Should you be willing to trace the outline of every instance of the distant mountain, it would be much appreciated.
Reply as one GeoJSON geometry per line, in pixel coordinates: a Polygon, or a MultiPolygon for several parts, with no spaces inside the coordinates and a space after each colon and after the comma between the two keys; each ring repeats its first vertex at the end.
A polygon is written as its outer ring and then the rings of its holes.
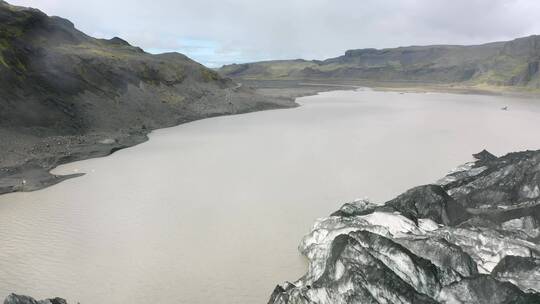
{"type": "Polygon", "coordinates": [[[226,65],[219,70],[221,74],[230,77],[261,80],[274,79],[317,79],[362,80],[397,82],[442,83],[459,83],[471,85],[518,86],[532,88],[540,88],[540,36],[532,36],[513,40],[508,42],[498,42],[472,46],[439,45],[427,46],[417,46],[382,49],[369,49],[349,50],[342,56],[321,61],[291,60],[273,61],[226,65]]]}
{"type": "Polygon", "coordinates": [[[155,128],[207,116],[248,111],[277,106],[272,100],[256,95],[248,89],[239,87],[232,81],[178,53],[172,53],[156,55],[149,54],[119,38],[107,39],[95,39],[77,30],[70,21],[57,17],[50,17],[36,9],[13,6],[0,0],[0,127],[22,130],[42,135],[82,134],[86,132],[127,128],[155,128]]]}

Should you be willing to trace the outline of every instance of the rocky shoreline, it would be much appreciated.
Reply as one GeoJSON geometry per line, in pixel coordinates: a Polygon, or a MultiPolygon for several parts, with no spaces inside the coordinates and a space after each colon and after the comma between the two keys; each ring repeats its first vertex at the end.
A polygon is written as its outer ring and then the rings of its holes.
{"type": "MultiPolygon", "coordinates": [[[[23,135],[17,130],[4,129],[0,128],[0,151],[6,151],[0,155],[0,195],[12,192],[23,192],[39,190],[71,178],[77,177],[84,174],[74,174],[66,176],[53,175],[49,171],[60,165],[71,162],[110,155],[119,150],[137,145],[148,140],[147,136],[152,130],[174,126],[200,119],[224,115],[230,115],[265,110],[296,107],[295,99],[301,97],[315,95],[321,92],[336,90],[352,90],[365,86],[382,91],[417,92],[442,92],[460,94],[496,94],[492,92],[429,86],[411,87],[396,83],[376,83],[332,82],[325,84],[307,81],[246,80],[236,79],[242,86],[243,90],[250,91],[252,95],[265,102],[255,102],[251,105],[245,103],[245,97],[240,95],[240,101],[230,100],[236,109],[220,113],[201,113],[178,118],[175,123],[167,122],[134,128],[127,128],[114,131],[103,131],[77,135],[64,135],[41,137],[23,135]]],[[[528,98],[534,98],[538,96],[533,94],[513,95],[507,92],[507,95],[528,98]]]]}
{"type": "Polygon", "coordinates": [[[77,135],[65,135],[49,136],[41,138],[34,136],[22,137],[20,132],[7,129],[0,129],[0,151],[4,151],[0,157],[0,195],[13,192],[25,192],[39,190],[71,178],[82,176],[84,173],[59,176],[49,172],[57,166],[71,162],[107,156],[122,149],[128,148],[147,141],[147,136],[152,130],[169,127],[201,119],[224,115],[238,114],[265,110],[296,107],[295,98],[277,98],[259,95],[259,99],[267,99],[269,103],[254,103],[252,107],[246,106],[240,107],[233,111],[222,113],[202,113],[197,117],[188,117],[180,119],[174,124],[165,123],[149,127],[110,131],[95,132],[77,135]]]}
{"type": "MultiPolygon", "coordinates": [[[[315,85],[292,82],[241,82],[242,92],[228,101],[234,106],[219,113],[206,110],[180,117],[173,123],[168,122],[148,124],[148,126],[120,129],[115,131],[104,131],[75,135],[62,135],[41,137],[37,136],[24,136],[19,130],[5,129],[0,128],[0,151],[6,151],[0,155],[0,195],[15,192],[26,192],[38,190],[48,187],[68,179],[84,175],[84,173],[73,174],[62,176],[51,174],[51,170],[60,165],[76,161],[107,156],[122,149],[131,147],[148,141],[147,135],[153,130],[175,126],[197,120],[219,116],[240,114],[259,111],[297,107],[296,98],[315,95],[321,92],[336,90],[336,86],[332,84],[324,85],[315,85]],[[244,92],[249,92],[249,96],[243,96],[244,92]],[[251,103],[245,100],[251,98],[251,103]]],[[[356,89],[355,85],[338,89],[356,89]]]]}
{"type": "Polygon", "coordinates": [[[297,106],[292,98],[259,94],[256,89],[237,83],[179,53],[150,54],[120,38],[98,39],[79,31],[71,21],[60,17],[50,16],[36,9],[12,5],[0,0],[0,45],[0,193],[37,190],[78,175],[58,177],[50,174],[49,170],[63,163],[107,155],[116,151],[146,141],[149,131],[209,117],[297,106]]]}
{"type": "MultiPolygon", "coordinates": [[[[33,136],[21,136],[21,132],[0,128],[0,151],[6,151],[0,155],[0,195],[13,192],[25,192],[39,190],[66,180],[84,175],[83,173],[60,176],[49,172],[57,166],[71,162],[94,158],[107,156],[117,151],[134,146],[147,141],[147,136],[152,130],[174,126],[202,119],[225,115],[233,115],[259,111],[297,107],[296,98],[313,95],[327,91],[336,90],[335,85],[312,85],[287,82],[277,84],[273,82],[249,82],[242,84],[243,90],[250,92],[260,100],[251,104],[245,102],[241,95],[239,100],[230,99],[231,104],[236,105],[233,110],[220,113],[201,113],[180,118],[174,123],[166,123],[146,126],[142,128],[130,128],[114,131],[104,131],[78,135],[67,135],[49,136],[41,138],[33,136]]],[[[347,88],[354,89],[355,85],[347,88]]]]}

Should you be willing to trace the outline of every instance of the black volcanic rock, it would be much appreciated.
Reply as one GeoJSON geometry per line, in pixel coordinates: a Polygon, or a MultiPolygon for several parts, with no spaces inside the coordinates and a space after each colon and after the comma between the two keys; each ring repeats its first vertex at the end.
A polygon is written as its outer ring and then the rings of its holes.
{"type": "Polygon", "coordinates": [[[539,285],[540,269],[540,246],[537,237],[536,199],[529,192],[521,190],[526,186],[533,190],[540,185],[536,175],[540,167],[540,151],[529,151],[509,154],[498,158],[485,151],[477,155],[477,161],[460,167],[441,180],[439,184],[416,187],[381,206],[364,200],[346,204],[331,216],[317,220],[310,234],[302,240],[299,249],[310,261],[308,272],[298,281],[277,286],[270,298],[270,303],[457,303],[540,303],[539,285]],[[492,191],[498,187],[511,199],[493,200],[492,191]]]}
{"type": "Polygon", "coordinates": [[[30,297],[22,295],[11,294],[5,299],[4,304],[67,304],[67,303],[64,299],[60,298],[55,298],[42,300],[38,301],[30,297]]]}

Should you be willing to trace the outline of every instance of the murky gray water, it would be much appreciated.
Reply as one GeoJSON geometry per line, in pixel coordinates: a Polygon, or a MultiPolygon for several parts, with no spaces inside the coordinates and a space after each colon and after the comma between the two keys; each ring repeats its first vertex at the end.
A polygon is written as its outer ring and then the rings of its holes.
{"type": "Polygon", "coordinates": [[[405,94],[362,91],[358,92],[332,92],[300,99],[301,108],[208,119],[152,133],[149,142],[104,158],[73,163],[57,169],[55,173],[85,172],[89,174],[41,191],[0,196],[0,298],[11,292],[29,294],[40,298],[58,296],[85,303],[266,303],[275,284],[298,277],[305,271],[305,262],[295,250],[300,239],[308,230],[316,217],[327,215],[345,202],[366,196],[378,201],[389,199],[410,187],[436,180],[453,167],[471,159],[470,154],[485,148],[497,154],[515,150],[539,149],[540,101],[469,95],[434,94],[405,94]],[[509,105],[509,111],[500,111],[502,105],[509,105]]]}

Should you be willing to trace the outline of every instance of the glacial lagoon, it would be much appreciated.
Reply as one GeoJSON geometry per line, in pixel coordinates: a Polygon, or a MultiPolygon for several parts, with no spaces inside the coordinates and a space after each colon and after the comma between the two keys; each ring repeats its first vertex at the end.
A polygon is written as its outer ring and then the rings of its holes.
{"type": "Polygon", "coordinates": [[[41,298],[61,296],[74,303],[228,303],[266,303],[275,285],[301,276],[306,271],[306,261],[297,251],[297,245],[317,217],[326,216],[346,202],[367,197],[376,202],[384,202],[413,186],[434,182],[451,168],[472,160],[471,154],[486,149],[497,155],[512,151],[540,148],[537,132],[540,128],[540,103],[536,100],[505,97],[435,93],[405,93],[358,90],[329,92],[298,99],[302,107],[207,119],[152,132],[148,142],[116,153],[108,157],[71,163],[53,170],[55,174],[86,173],[83,177],[69,180],[44,190],[0,196],[0,297],[15,292],[41,298]]]}

